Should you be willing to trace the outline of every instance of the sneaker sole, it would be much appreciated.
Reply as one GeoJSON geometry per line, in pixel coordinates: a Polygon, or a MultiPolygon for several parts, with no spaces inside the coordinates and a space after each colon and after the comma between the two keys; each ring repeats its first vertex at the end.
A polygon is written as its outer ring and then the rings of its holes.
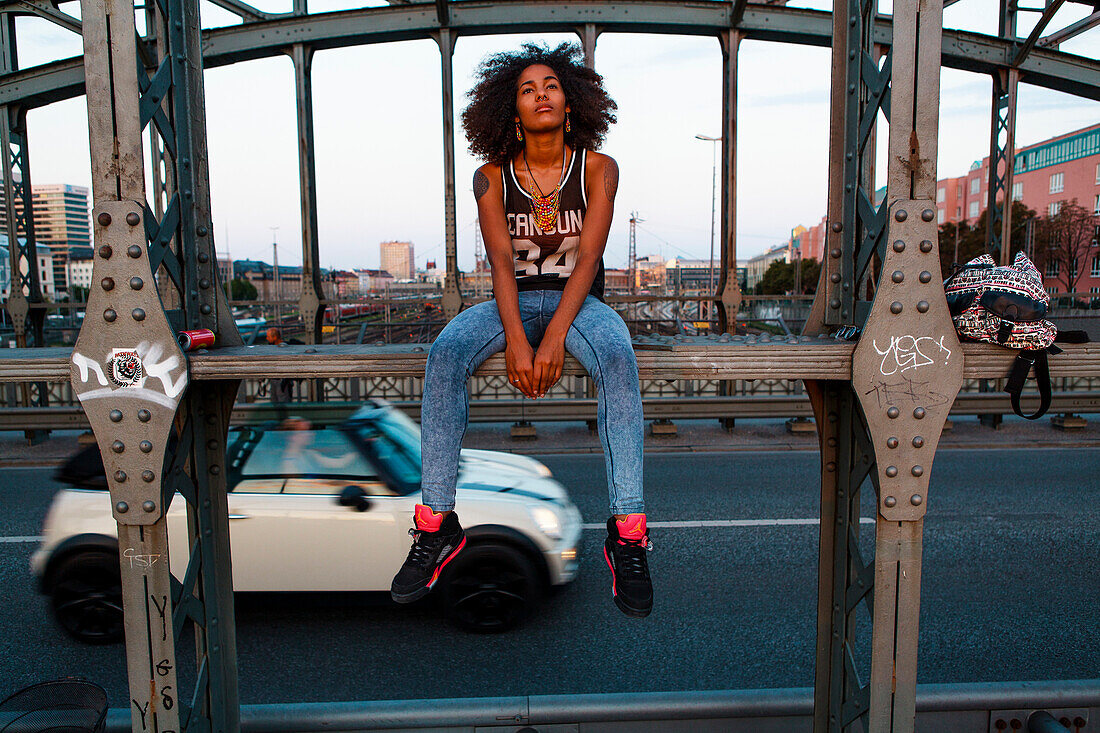
{"type": "Polygon", "coordinates": [[[436,569],[432,577],[426,585],[407,593],[400,593],[391,587],[391,598],[396,602],[400,604],[408,604],[420,599],[427,595],[432,589],[436,583],[444,567],[456,557],[465,546],[467,540],[464,533],[461,542],[436,569]]]}
{"type": "Polygon", "coordinates": [[[652,610],[652,604],[644,607],[638,607],[632,606],[627,603],[617,594],[614,568],[610,559],[609,554],[605,545],[604,552],[605,560],[612,574],[612,585],[613,599],[616,605],[625,615],[635,618],[643,618],[649,616],[652,610]]]}

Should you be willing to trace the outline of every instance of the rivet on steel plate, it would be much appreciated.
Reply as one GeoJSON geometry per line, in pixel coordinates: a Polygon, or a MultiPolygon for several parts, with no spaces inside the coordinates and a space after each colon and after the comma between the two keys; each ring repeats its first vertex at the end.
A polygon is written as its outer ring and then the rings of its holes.
{"type": "Polygon", "coordinates": [[[123,442],[119,440],[115,440],[111,446],[113,453],[120,454],[124,452],[125,446],[123,442]]]}
{"type": "Polygon", "coordinates": [[[216,475],[220,474],[220,466],[216,464],[209,466],[209,471],[212,475],[216,475]]]}
{"type": "Polygon", "coordinates": [[[830,472],[832,472],[836,470],[836,463],[834,462],[828,462],[826,465],[826,470],[830,472]]]}
{"type": "Polygon", "coordinates": [[[144,310],[140,308],[135,308],[132,312],[132,316],[135,320],[140,322],[144,320],[146,315],[144,310]]]}
{"type": "Polygon", "coordinates": [[[835,233],[839,233],[843,231],[843,224],[840,222],[833,222],[831,225],[831,230],[835,233]]]}
{"type": "Polygon", "coordinates": [[[923,497],[918,494],[913,494],[910,499],[910,503],[914,506],[919,506],[923,501],[923,497]]]}
{"type": "Polygon", "coordinates": [[[98,251],[100,256],[104,259],[108,259],[112,256],[113,252],[112,248],[107,245],[102,245],[98,251]]]}
{"type": "Polygon", "coordinates": [[[896,499],[892,496],[888,496],[884,501],[884,505],[888,508],[893,508],[896,504],[896,499]]]}
{"type": "Polygon", "coordinates": [[[887,410],[887,416],[892,419],[897,418],[900,413],[899,409],[895,406],[891,407],[887,410]]]}
{"type": "Polygon", "coordinates": [[[202,278],[199,283],[200,289],[208,289],[211,284],[208,279],[202,278]]]}
{"type": "Polygon", "coordinates": [[[919,247],[922,253],[927,253],[931,252],[933,245],[930,240],[921,240],[919,247]]]}
{"type": "Polygon", "coordinates": [[[891,303],[889,308],[891,313],[896,314],[900,314],[903,309],[902,303],[895,301],[891,303]]]}
{"type": "Polygon", "coordinates": [[[923,467],[919,465],[914,465],[911,470],[911,472],[914,477],[920,477],[923,473],[923,467]]]}
{"type": "Polygon", "coordinates": [[[836,309],[840,308],[841,304],[839,299],[838,299],[833,298],[830,302],[830,308],[835,309],[836,309]]]}
{"type": "Polygon", "coordinates": [[[212,311],[212,307],[208,304],[203,304],[200,308],[200,312],[204,315],[209,315],[212,311]]]}
{"type": "Polygon", "coordinates": [[[123,414],[119,409],[114,409],[109,412],[109,417],[112,422],[120,422],[123,418],[123,414]]]}
{"type": "Polygon", "coordinates": [[[932,277],[930,272],[926,271],[922,271],[919,276],[919,281],[922,283],[926,283],[930,282],[932,277]]]}
{"type": "Polygon", "coordinates": [[[141,255],[141,246],[134,244],[136,245],[130,245],[127,249],[127,254],[132,258],[139,258],[141,255]]]}
{"type": "Polygon", "coordinates": [[[891,437],[887,439],[886,444],[888,448],[893,449],[898,447],[899,443],[898,439],[895,437],[891,437]]]}
{"type": "Polygon", "coordinates": [[[914,437],[912,441],[912,445],[917,448],[923,447],[924,441],[923,437],[918,435],[914,437]]]}
{"type": "Polygon", "coordinates": [[[112,221],[111,215],[107,212],[103,212],[98,215],[97,220],[100,225],[105,227],[110,225],[112,221]]]}
{"type": "Polygon", "coordinates": [[[830,251],[830,255],[834,258],[840,258],[842,253],[841,248],[834,248],[830,251]]]}
{"type": "Polygon", "coordinates": [[[904,273],[899,270],[892,272],[891,278],[894,283],[899,283],[903,282],[904,278],[904,273]]]}
{"type": "Polygon", "coordinates": [[[917,306],[917,311],[921,313],[926,313],[929,309],[929,303],[923,300],[918,302],[917,306]]]}
{"type": "Polygon", "coordinates": [[[117,482],[121,483],[126,481],[127,477],[126,473],[121,470],[115,472],[114,477],[117,482]]]}
{"type": "Polygon", "coordinates": [[[216,450],[218,446],[218,441],[214,439],[210,439],[207,443],[207,450],[216,450]]]}
{"type": "Polygon", "coordinates": [[[829,447],[836,447],[838,443],[837,439],[834,437],[829,437],[826,442],[829,447]]]}
{"type": "Polygon", "coordinates": [[[115,284],[113,278],[109,277],[106,277],[101,280],[101,286],[105,291],[109,291],[113,289],[115,284]]]}
{"type": "Polygon", "coordinates": [[[206,236],[208,231],[206,227],[202,225],[197,227],[196,232],[198,236],[206,236]]]}
{"type": "Polygon", "coordinates": [[[143,408],[138,411],[137,416],[140,421],[144,422],[148,422],[151,418],[151,414],[149,410],[143,408]]]}
{"type": "Polygon", "coordinates": [[[143,286],[143,280],[139,277],[134,276],[130,280],[130,287],[134,290],[141,290],[143,286]]]}
{"type": "Polygon", "coordinates": [[[144,440],[139,443],[139,448],[142,452],[147,453],[151,452],[153,446],[151,442],[147,440],[144,440]]]}
{"type": "Polygon", "coordinates": [[[904,251],[905,245],[904,241],[900,240],[895,240],[892,246],[893,246],[894,251],[900,253],[904,251]]]}
{"type": "Polygon", "coordinates": [[[928,222],[932,221],[935,216],[935,212],[930,209],[926,209],[922,211],[922,217],[923,221],[928,222]]]}
{"type": "Polygon", "coordinates": [[[907,213],[905,209],[900,209],[895,212],[895,220],[899,222],[904,222],[907,218],[907,213]]]}
{"type": "Polygon", "coordinates": [[[126,513],[128,510],[128,505],[125,501],[121,501],[116,504],[116,511],[119,513],[126,513]]]}
{"type": "Polygon", "coordinates": [[[891,465],[886,468],[885,471],[886,476],[890,478],[896,477],[898,473],[897,467],[891,465]]]}
{"type": "Polygon", "coordinates": [[[913,414],[914,418],[919,419],[924,419],[926,412],[925,408],[921,407],[914,408],[913,414]]]}
{"type": "Polygon", "coordinates": [[[131,226],[136,226],[140,223],[141,219],[139,214],[135,212],[131,212],[127,214],[126,219],[127,223],[131,226]]]}
{"type": "Polygon", "coordinates": [[[830,275],[830,281],[835,284],[840,282],[841,276],[839,272],[835,272],[830,275]]]}
{"type": "Polygon", "coordinates": [[[112,309],[107,309],[103,315],[105,321],[109,323],[114,322],[117,317],[117,313],[112,309]]]}
{"type": "Polygon", "coordinates": [[[197,256],[198,261],[201,263],[205,263],[209,261],[209,255],[205,252],[200,252],[197,256]]]}
{"type": "Polygon", "coordinates": [[[142,509],[147,513],[152,513],[156,508],[155,502],[149,500],[142,503],[142,509]]]}

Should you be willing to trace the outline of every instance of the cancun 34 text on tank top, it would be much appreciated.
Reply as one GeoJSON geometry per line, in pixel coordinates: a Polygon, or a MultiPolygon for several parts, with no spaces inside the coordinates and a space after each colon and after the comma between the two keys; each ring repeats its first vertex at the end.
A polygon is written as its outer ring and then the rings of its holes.
{"type": "MultiPolygon", "coordinates": [[[[513,162],[502,167],[505,212],[512,245],[516,280],[519,291],[545,289],[563,290],[576,263],[587,202],[584,186],[587,150],[573,150],[560,194],[559,214],[553,230],[546,233],[537,227],[531,206],[531,197],[519,184],[513,162]]],[[[602,258],[589,293],[602,301],[604,289],[604,267],[602,258]]]]}

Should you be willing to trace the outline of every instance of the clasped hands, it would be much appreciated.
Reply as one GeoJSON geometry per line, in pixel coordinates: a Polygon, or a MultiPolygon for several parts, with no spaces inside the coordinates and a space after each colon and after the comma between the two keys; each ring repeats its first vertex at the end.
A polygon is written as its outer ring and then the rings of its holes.
{"type": "Polygon", "coordinates": [[[509,382],[527,397],[533,399],[541,397],[560,379],[562,373],[565,353],[564,336],[557,337],[547,332],[543,338],[536,352],[525,337],[506,344],[505,355],[509,382]]]}

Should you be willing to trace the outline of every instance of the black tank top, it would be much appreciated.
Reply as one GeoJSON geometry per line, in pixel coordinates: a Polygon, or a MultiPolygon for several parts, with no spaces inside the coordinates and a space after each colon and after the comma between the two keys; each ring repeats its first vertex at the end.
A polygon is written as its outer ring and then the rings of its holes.
{"type": "MultiPolygon", "coordinates": [[[[580,236],[587,207],[585,188],[586,150],[574,150],[560,192],[559,214],[553,231],[543,232],[535,223],[530,195],[520,186],[512,161],[502,167],[504,209],[512,244],[515,275],[519,291],[547,289],[563,290],[573,270],[579,250],[580,236]]],[[[604,266],[601,260],[589,293],[602,301],[604,289],[604,266]]]]}

